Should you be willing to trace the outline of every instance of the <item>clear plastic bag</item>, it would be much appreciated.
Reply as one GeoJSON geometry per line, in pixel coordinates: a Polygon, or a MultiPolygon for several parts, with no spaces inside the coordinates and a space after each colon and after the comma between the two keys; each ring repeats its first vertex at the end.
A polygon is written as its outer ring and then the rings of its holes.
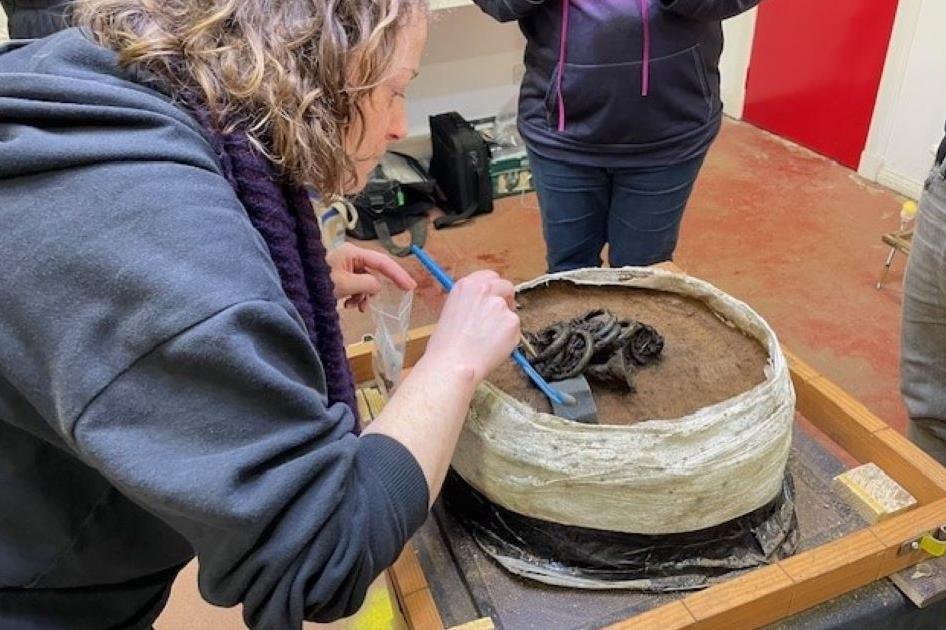
{"type": "Polygon", "coordinates": [[[509,99],[499,111],[495,117],[493,133],[494,139],[497,144],[504,149],[517,148],[522,148],[524,145],[521,137],[517,129],[518,101],[518,94],[509,99]]]}
{"type": "Polygon", "coordinates": [[[381,292],[370,301],[370,311],[375,327],[372,363],[376,383],[383,396],[387,399],[401,382],[408,334],[411,316],[413,292],[402,291],[386,278],[380,277],[381,292]]]}

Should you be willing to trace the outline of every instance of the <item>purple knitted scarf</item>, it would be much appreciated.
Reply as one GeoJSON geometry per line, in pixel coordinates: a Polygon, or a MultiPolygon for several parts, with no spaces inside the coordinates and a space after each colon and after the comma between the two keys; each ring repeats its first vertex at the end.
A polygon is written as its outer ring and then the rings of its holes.
{"type": "Polygon", "coordinates": [[[272,163],[255,149],[244,132],[238,131],[224,135],[213,126],[205,109],[191,108],[209,135],[212,145],[220,160],[224,174],[236,192],[256,230],[262,235],[278,273],[284,291],[300,315],[324,368],[329,402],[347,404],[355,416],[357,429],[358,412],[352,375],[345,351],[330,271],[315,214],[304,188],[284,183],[272,163]]]}

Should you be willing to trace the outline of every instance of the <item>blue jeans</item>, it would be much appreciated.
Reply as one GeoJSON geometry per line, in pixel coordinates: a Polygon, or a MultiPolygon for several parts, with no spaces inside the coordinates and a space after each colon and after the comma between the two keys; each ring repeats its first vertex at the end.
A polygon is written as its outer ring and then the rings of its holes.
{"type": "Polygon", "coordinates": [[[706,154],[667,167],[649,168],[605,168],[584,166],[547,159],[530,150],[529,155],[534,185],[538,194],[547,251],[548,271],[553,272],[601,265],[601,253],[605,243],[609,243],[609,264],[613,267],[651,264],[672,259],[684,210],[706,154]]]}
{"type": "Polygon", "coordinates": [[[907,434],[921,448],[946,466],[946,159],[932,170],[921,199],[904,281],[901,357],[901,391],[910,416],[907,434]]]}

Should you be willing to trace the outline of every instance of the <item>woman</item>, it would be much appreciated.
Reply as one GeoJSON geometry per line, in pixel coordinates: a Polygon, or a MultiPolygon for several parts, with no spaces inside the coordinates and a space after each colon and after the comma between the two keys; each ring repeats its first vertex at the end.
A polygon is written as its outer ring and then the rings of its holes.
{"type": "Polygon", "coordinates": [[[610,266],[645,265],[672,259],[683,212],[708,148],[719,130],[721,115],[718,64],[723,42],[721,21],[753,7],[758,0],[474,0],[486,12],[499,21],[518,20],[527,41],[524,76],[519,99],[519,129],[529,150],[530,162],[541,209],[550,272],[601,265],[601,250],[608,243],[610,266]]]}
{"type": "Polygon", "coordinates": [[[357,436],[353,388],[335,313],[336,298],[356,307],[379,288],[373,271],[410,290],[414,282],[389,259],[348,246],[325,258],[303,184],[329,195],[361,187],[389,142],[405,134],[404,92],[418,65],[426,34],[426,9],[422,0],[206,0],[87,0],[74,6],[78,27],[26,45],[10,45],[0,58],[0,393],[0,628],[147,628],[160,612],[177,571],[197,553],[202,596],[218,606],[243,605],[245,622],[253,628],[299,628],[304,619],[325,621],[355,612],[373,578],[392,563],[437,496],[475,386],[515,347],[519,329],[510,284],[485,271],[462,279],[448,298],[426,353],[376,420],[357,436]]]}

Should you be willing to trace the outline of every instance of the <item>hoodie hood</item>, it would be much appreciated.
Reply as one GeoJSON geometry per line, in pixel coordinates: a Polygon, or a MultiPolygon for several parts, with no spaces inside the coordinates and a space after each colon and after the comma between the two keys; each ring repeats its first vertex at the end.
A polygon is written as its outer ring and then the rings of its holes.
{"type": "MultiPolygon", "coordinates": [[[[90,166],[115,159],[149,160],[167,157],[167,147],[179,140],[192,146],[194,132],[204,137],[202,129],[189,115],[173,104],[167,95],[145,86],[138,74],[118,68],[116,54],[87,40],[78,28],[71,28],[41,40],[16,40],[0,46],[0,73],[5,77],[0,83],[0,179],[29,176],[53,170],[90,166]],[[114,141],[107,144],[99,141],[103,132],[111,130],[114,141]],[[163,141],[156,144],[155,135],[163,141]]],[[[196,166],[219,171],[219,165],[208,143],[206,153],[196,166]]]]}

